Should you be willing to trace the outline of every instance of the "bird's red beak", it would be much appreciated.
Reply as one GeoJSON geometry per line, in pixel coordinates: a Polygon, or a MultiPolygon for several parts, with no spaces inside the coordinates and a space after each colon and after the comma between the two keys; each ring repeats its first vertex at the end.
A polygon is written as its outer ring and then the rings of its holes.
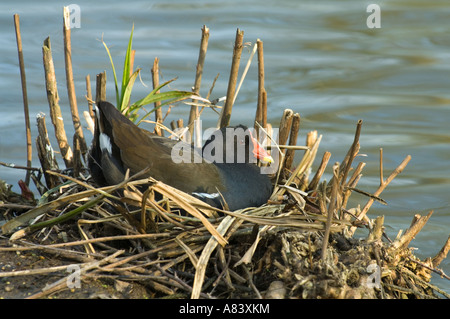
{"type": "Polygon", "coordinates": [[[270,155],[257,140],[253,137],[251,133],[250,132],[250,136],[253,144],[253,153],[254,157],[261,161],[263,163],[273,163],[274,161],[272,157],[270,155]]]}

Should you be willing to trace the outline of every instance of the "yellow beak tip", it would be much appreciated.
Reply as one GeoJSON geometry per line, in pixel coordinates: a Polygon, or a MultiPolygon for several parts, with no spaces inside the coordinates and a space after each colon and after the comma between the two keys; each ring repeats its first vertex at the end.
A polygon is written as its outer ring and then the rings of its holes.
{"type": "Polygon", "coordinates": [[[263,163],[273,163],[274,161],[272,157],[270,156],[265,156],[262,160],[263,163]]]}

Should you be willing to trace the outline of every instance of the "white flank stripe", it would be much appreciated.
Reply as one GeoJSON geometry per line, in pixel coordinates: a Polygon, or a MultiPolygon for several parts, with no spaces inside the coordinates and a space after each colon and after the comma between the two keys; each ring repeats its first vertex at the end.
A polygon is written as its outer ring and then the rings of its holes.
{"type": "Polygon", "coordinates": [[[194,192],[191,194],[198,196],[198,197],[214,199],[219,197],[221,195],[218,193],[211,193],[213,194],[205,193],[200,193],[194,192]]]}
{"type": "Polygon", "coordinates": [[[99,140],[100,142],[100,147],[102,151],[106,150],[109,154],[112,154],[112,147],[110,139],[105,133],[101,133],[100,136],[99,140]]]}

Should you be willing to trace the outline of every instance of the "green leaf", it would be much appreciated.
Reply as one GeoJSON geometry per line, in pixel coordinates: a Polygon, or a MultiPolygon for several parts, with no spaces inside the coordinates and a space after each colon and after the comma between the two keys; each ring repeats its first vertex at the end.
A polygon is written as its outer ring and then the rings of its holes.
{"type": "MultiPolygon", "coordinates": [[[[142,107],[140,106],[146,105],[150,103],[154,103],[155,101],[147,102],[152,99],[152,95],[153,97],[156,93],[158,91],[163,87],[167,85],[177,79],[178,78],[174,78],[160,85],[150,92],[147,96],[140,100],[132,104],[136,108],[142,107]]],[[[157,101],[159,100],[155,100],[157,101]]]]}
{"type": "Polygon", "coordinates": [[[156,93],[149,97],[149,96],[144,100],[140,106],[136,107],[137,108],[141,107],[145,105],[153,103],[157,101],[169,100],[154,108],[143,116],[138,122],[137,125],[138,125],[147,117],[152,113],[163,106],[181,101],[186,99],[197,98],[193,92],[185,91],[167,91],[169,92],[156,93]]]}
{"type": "Polygon", "coordinates": [[[109,49],[105,42],[104,42],[102,38],[102,42],[106,50],[109,57],[112,68],[115,83],[116,99],[116,105],[118,105],[119,107],[120,97],[119,95],[118,84],[115,69],[112,57],[109,49]]]}
{"type": "MultiPolygon", "coordinates": [[[[126,53],[124,63],[122,79],[121,94],[120,100],[118,106],[120,111],[123,111],[128,105],[128,103],[123,103],[125,92],[127,90],[129,82],[131,78],[130,74],[131,64],[131,63],[132,42],[134,29],[134,24],[133,24],[130,36],[126,53]]],[[[129,102],[129,98],[128,96],[128,100],[129,102]]]]}
{"type": "MultiPolygon", "coordinates": [[[[122,103],[120,107],[120,109],[122,112],[127,109],[128,106],[130,101],[131,95],[132,90],[136,79],[141,69],[137,69],[131,76],[129,79],[128,83],[122,95],[122,103]]],[[[128,112],[129,111],[125,112],[128,113],[128,112]]]]}
{"type": "Polygon", "coordinates": [[[133,87],[141,69],[134,71],[131,68],[132,43],[134,30],[134,25],[133,25],[129,39],[126,53],[124,61],[121,87],[119,93],[119,87],[117,79],[115,67],[109,49],[103,39],[102,42],[108,54],[111,64],[114,77],[116,94],[116,107],[132,121],[136,122],[139,117],[138,110],[144,106],[152,103],[166,101],[160,105],[147,113],[138,121],[138,125],[148,116],[159,108],[166,105],[188,99],[202,100],[209,103],[209,101],[198,96],[192,92],[188,91],[178,91],[158,92],[162,88],[177,79],[175,78],[170,80],[160,85],[154,89],[145,97],[131,104],[130,105],[131,94],[133,87]]]}

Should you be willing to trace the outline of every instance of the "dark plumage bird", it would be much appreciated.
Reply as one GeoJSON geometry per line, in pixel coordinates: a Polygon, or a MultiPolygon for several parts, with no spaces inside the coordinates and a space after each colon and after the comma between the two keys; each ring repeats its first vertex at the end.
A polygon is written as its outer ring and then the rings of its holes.
{"type": "Polygon", "coordinates": [[[88,165],[94,180],[99,186],[113,185],[122,182],[128,168],[131,175],[149,167],[149,175],[157,180],[190,194],[218,208],[226,207],[224,201],[230,210],[259,206],[266,203],[272,192],[272,187],[269,177],[261,173],[259,167],[254,164],[257,158],[265,163],[273,160],[251,134],[245,126],[224,128],[215,132],[205,143],[202,150],[198,150],[189,144],[156,135],[138,127],[107,101],[102,101],[97,104],[94,137],[90,148],[88,165]]]}

